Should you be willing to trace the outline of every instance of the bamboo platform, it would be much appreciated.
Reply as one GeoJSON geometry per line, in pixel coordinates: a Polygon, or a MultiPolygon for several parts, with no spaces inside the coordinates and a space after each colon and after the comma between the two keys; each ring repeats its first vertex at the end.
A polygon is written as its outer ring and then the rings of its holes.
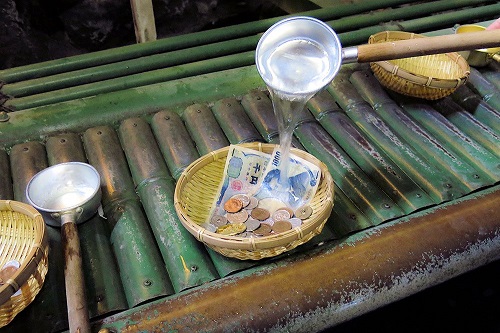
{"type": "MultiPolygon", "coordinates": [[[[89,310],[94,332],[114,332],[318,332],[438,284],[500,258],[500,95],[498,63],[472,69],[469,81],[450,96],[433,102],[395,95],[381,87],[367,65],[344,65],[332,83],[309,102],[294,133],[294,146],[307,151],[326,164],[335,182],[334,209],[321,234],[290,252],[271,259],[250,262],[226,258],[197,242],[179,223],[172,200],[175,184],[185,167],[200,156],[233,143],[258,142],[278,143],[278,132],[269,97],[254,65],[254,50],[260,33],[280,18],[275,18],[0,71],[0,198],[26,202],[25,185],[35,173],[54,164],[67,161],[90,162],[102,176],[102,210],[79,228],[89,310]]],[[[500,10],[498,1],[449,1],[417,2],[395,1],[357,1],[304,13],[324,20],[337,30],[344,47],[366,42],[371,34],[385,30],[402,30],[426,34],[451,34],[453,25],[492,20],[500,10]]],[[[58,332],[68,330],[59,229],[48,226],[50,253],[46,283],[33,303],[0,332],[58,332]]]]}

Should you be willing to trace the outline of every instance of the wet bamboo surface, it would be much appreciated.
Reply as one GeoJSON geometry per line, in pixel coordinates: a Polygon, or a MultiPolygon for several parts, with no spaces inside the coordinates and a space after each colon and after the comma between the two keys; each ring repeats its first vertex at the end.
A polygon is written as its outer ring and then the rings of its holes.
{"type": "MultiPolygon", "coordinates": [[[[496,101],[500,93],[497,84],[499,69],[494,65],[472,71],[470,82],[451,96],[432,102],[396,95],[382,88],[365,65],[345,65],[332,83],[309,102],[294,133],[294,145],[313,154],[327,165],[335,181],[334,210],[321,235],[291,252],[272,259],[250,262],[227,258],[198,243],[180,224],[173,206],[173,189],[184,168],[202,155],[229,144],[254,141],[277,142],[278,136],[271,101],[254,67],[228,68],[201,75],[109,92],[82,99],[69,99],[56,104],[49,103],[9,113],[9,120],[0,123],[0,198],[25,201],[25,185],[36,172],[62,161],[88,161],[102,175],[103,207],[93,218],[79,226],[89,310],[95,332],[104,327],[112,331],[231,331],[233,327],[247,331],[280,330],[299,332],[316,332],[500,258],[500,201],[500,111],[496,101]]],[[[61,247],[60,230],[48,226],[51,253],[46,284],[31,306],[0,332],[29,331],[36,322],[39,332],[54,332],[67,329],[61,247]]],[[[0,73],[5,79],[22,81],[28,73],[39,73],[40,78],[97,64],[93,54],[71,60],[67,66],[57,61],[0,73]]],[[[152,45],[110,51],[109,60],[128,61],[140,52],[151,52],[152,45]]],[[[482,1],[480,8],[496,4],[482,1]]]]}

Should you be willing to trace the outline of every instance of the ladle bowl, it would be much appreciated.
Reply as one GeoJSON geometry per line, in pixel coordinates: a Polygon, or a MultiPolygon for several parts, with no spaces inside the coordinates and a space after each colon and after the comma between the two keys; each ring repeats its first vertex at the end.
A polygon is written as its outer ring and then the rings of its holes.
{"type": "Polygon", "coordinates": [[[313,94],[328,84],[339,71],[341,64],[340,58],[341,44],[335,32],[325,23],[315,18],[298,16],[285,19],[278,22],[269,28],[260,39],[256,49],[256,62],[257,68],[266,85],[274,91],[279,93],[291,95],[308,95],[313,94]]]}
{"type": "Polygon", "coordinates": [[[97,171],[91,166],[87,164],[79,162],[68,162],[52,166],[41,171],[33,177],[27,185],[26,194],[28,200],[44,217],[45,222],[52,226],[61,226],[61,217],[66,214],[71,214],[74,218],[73,222],[77,223],[81,223],[89,219],[96,211],[100,204],[101,199],[100,184],[100,177],[97,171]]]}

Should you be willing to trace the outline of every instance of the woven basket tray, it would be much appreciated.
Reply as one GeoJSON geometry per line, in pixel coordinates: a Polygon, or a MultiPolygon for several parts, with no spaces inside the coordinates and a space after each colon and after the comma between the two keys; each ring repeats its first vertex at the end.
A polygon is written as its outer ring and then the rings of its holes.
{"type": "MultiPolygon", "coordinates": [[[[449,95],[455,91],[458,87],[466,82],[470,73],[470,69],[466,60],[456,52],[439,54],[375,62],[369,63],[375,75],[382,85],[392,90],[405,95],[431,100],[435,100],[449,95]]],[[[425,38],[424,36],[412,33],[397,31],[386,31],[372,35],[369,39],[368,44],[418,38],[425,38]]]]}
{"type": "MultiPolygon", "coordinates": [[[[320,233],[332,210],[334,190],[333,180],[326,166],[313,156],[301,150],[292,148],[292,153],[317,165],[321,168],[321,179],[315,196],[309,204],[313,209],[313,214],[299,226],[283,233],[257,238],[246,238],[234,236],[227,236],[211,232],[198,225],[206,221],[212,204],[218,190],[219,184],[222,179],[227,155],[229,147],[225,147],[204,156],[195,161],[184,170],[177,183],[174,195],[175,208],[180,219],[185,228],[200,241],[216,251],[226,256],[244,260],[249,259],[255,260],[275,256],[290,250],[306,242],[320,233]]],[[[248,143],[240,146],[272,154],[275,144],[248,143]]]]}
{"type": "Polygon", "coordinates": [[[10,261],[17,261],[20,265],[16,272],[0,287],[0,327],[7,325],[22,310],[31,303],[42,287],[48,270],[48,243],[45,231],[45,223],[40,213],[31,206],[20,202],[8,200],[0,200],[0,270],[10,261]]]}

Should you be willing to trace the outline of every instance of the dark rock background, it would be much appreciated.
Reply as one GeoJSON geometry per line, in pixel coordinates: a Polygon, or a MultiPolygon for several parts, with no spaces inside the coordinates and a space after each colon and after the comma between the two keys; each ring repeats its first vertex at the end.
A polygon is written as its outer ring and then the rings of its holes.
{"type": "MultiPolygon", "coordinates": [[[[8,68],[47,60],[136,43],[130,0],[0,0],[0,69],[8,68]]],[[[197,31],[284,14],[270,2],[263,0],[244,1],[224,0],[153,0],[156,26],[158,38],[197,31]]]]}

